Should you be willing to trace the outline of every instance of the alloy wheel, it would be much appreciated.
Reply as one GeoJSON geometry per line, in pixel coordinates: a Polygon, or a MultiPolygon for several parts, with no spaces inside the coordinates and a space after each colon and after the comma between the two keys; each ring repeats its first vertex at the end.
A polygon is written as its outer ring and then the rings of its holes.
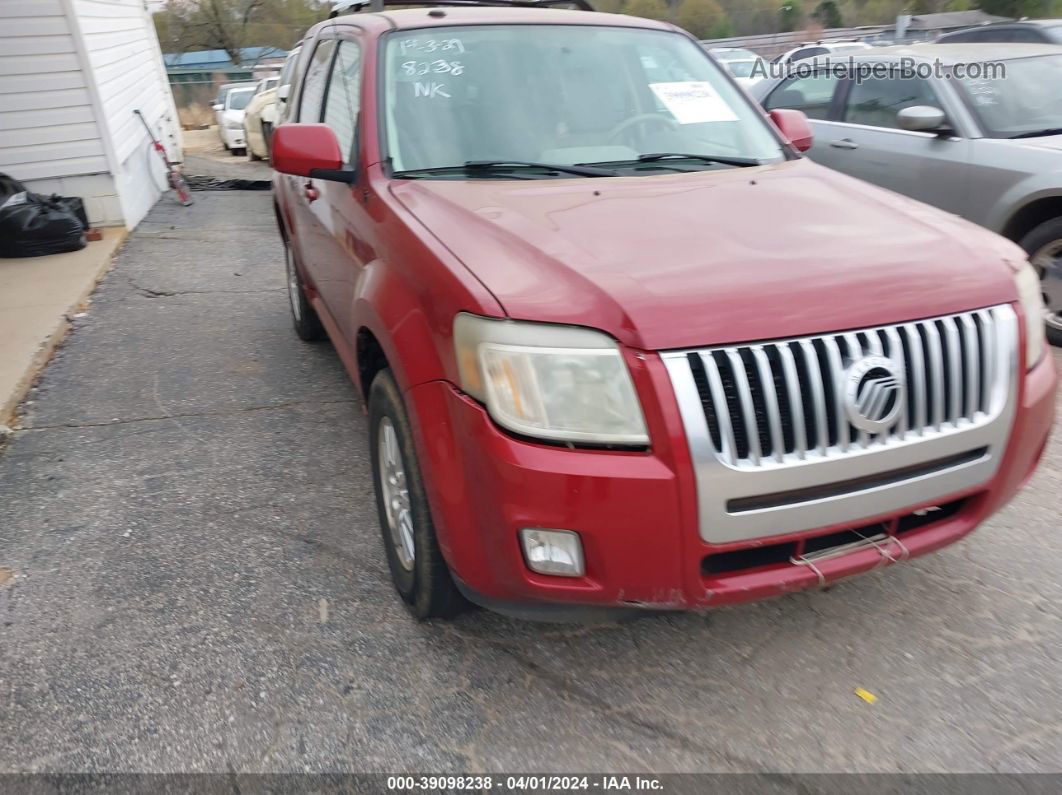
{"type": "Polygon", "coordinates": [[[1040,275],[1046,309],[1045,316],[1045,323],[1054,330],[1062,331],[1062,240],[1056,240],[1044,245],[1029,259],[1040,275]]]}
{"type": "Polygon", "coordinates": [[[290,241],[285,243],[285,264],[289,297],[293,315],[296,321],[301,321],[301,290],[290,241]]]}
{"type": "Polygon", "coordinates": [[[378,435],[378,464],[382,494],[389,533],[399,563],[407,572],[413,569],[415,553],[411,507],[405,468],[396,432],[390,417],[381,418],[378,435]]]}

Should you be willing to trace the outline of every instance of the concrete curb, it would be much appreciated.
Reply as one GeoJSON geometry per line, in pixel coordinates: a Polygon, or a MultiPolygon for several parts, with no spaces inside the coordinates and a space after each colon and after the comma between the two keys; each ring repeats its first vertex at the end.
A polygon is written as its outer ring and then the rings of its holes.
{"type": "MultiPolygon", "coordinates": [[[[97,286],[110,270],[116,256],[128,236],[128,231],[123,228],[109,228],[104,230],[104,239],[79,252],[51,256],[56,257],[82,256],[90,258],[88,263],[74,273],[63,275],[62,306],[42,302],[40,312],[52,314],[41,322],[44,333],[28,361],[25,361],[25,349],[9,352],[17,361],[7,363],[7,369],[22,369],[13,382],[0,383],[0,440],[5,434],[5,427],[17,430],[17,409],[67,336],[72,326],[72,318],[87,307],[97,286]]],[[[45,267],[44,261],[53,257],[41,257],[32,263],[45,267]]],[[[16,267],[24,260],[9,260],[5,262],[16,267]]],[[[0,337],[4,337],[2,320],[0,318],[0,337]]],[[[41,289],[46,289],[51,285],[45,284],[41,289]]],[[[1,355],[8,356],[6,349],[1,355]]]]}

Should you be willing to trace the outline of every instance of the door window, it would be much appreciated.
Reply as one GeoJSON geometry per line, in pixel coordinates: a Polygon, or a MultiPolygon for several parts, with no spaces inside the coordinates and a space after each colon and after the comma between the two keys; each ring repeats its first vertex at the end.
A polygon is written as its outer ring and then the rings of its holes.
{"type": "Polygon", "coordinates": [[[1014,28],[1011,33],[1010,42],[1019,43],[1044,43],[1046,40],[1045,36],[1038,30],[1027,28],[1014,28]]]}
{"type": "Polygon", "coordinates": [[[927,81],[918,79],[886,78],[865,80],[858,83],[853,83],[846,105],[844,120],[849,123],[876,127],[898,129],[897,114],[903,109],[914,106],[930,106],[938,108],[942,107],[934,91],[927,81]]]}
{"type": "Polygon", "coordinates": [[[827,54],[828,50],[823,47],[809,47],[798,50],[791,55],[789,60],[792,62],[803,60],[827,54]]]}
{"type": "Polygon", "coordinates": [[[317,122],[321,121],[322,101],[324,96],[331,59],[336,44],[335,40],[323,40],[318,43],[307,66],[300,99],[299,122],[317,122]]]}
{"type": "Polygon", "coordinates": [[[823,72],[806,77],[792,78],[782,83],[773,91],[764,104],[765,110],[792,109],[803,111],[809,118],[823,120],[828,119],[833,96],[839,82],[834,74],[823,72]]]}
{"type": "Polygon", "coordinates": [[[301,47],[297,47],[290,52],[286,59],[279,77],[278,83],[278,87],[292,84],[292,76],[299,59],[298,57],[301,47]]]}
{"type": "Polygon", "coordinates": [[[353,163],[358,115],[360,104],[360,76],[361,72],[360,49],[357,43],[350,41],[341,41],[338,45],[337,53],[332,66],[325,103],[323,121],[330,126],[335,133],[347,164],[353,163]]]}

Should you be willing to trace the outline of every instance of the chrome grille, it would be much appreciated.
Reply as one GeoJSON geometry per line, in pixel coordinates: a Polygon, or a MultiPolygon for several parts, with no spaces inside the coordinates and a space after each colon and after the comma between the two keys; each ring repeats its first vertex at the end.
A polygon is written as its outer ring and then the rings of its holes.
{"type": "Polygon", "coordinates": [[[713,452],[720,461],[739,468],[760,468],[820,457],[852,454],[955,432],[979,424],[999,409],[1000,387],[1006,390],[1010,375],[1004,364],[1010,352],[1000,350],[1001,325],[1014,322],[1010,307],[997,307],[902,324],[789,340],[671,353],[664,355],[673,374],[683,357],[699,398],[713,452]],[[901,403],[895,423],[878,433],[868,433],[848,421],[844,383],[850,365],[868,356],[886,356],[904,376],[905,385],[896,398],[901,403]]]}

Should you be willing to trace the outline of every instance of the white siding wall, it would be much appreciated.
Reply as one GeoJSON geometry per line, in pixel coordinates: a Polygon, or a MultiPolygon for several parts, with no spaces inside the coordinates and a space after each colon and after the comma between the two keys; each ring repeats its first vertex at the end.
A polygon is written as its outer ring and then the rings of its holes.
{"type": "Polygon", "coordinates": [[[76,37],[62,0],[0,0],[0,170],[26,183],[32,190],[82,196],[93,223],[120,223],[122,215],[87,76],[82,70],[76,37]]]}
{"type": "Polygon", "coordinates": [[[80,35],[85,57],[93,77],[104,129],[113,151],[115,179],[126,225],[131,229],[139,222],[167,187],[161,160],[151,148],[148,135],[132,111],[140,110],[159,139],[163,141],[172,159],[181,159],[179,131],[176,113],[153,24],[142,0],[66,0],[74,9],[76,33],[80,35]]]}

